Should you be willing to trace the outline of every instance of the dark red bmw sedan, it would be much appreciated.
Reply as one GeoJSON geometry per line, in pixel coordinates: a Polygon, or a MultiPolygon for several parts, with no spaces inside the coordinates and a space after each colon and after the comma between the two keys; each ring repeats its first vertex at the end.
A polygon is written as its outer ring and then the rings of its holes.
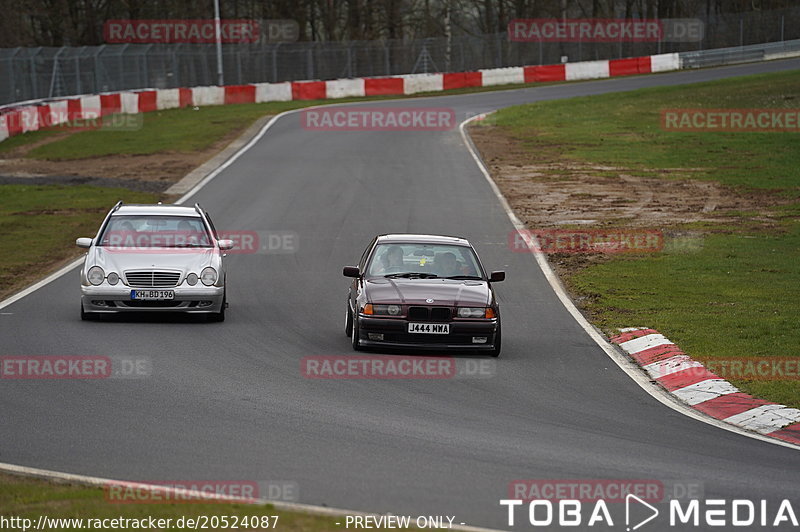
{"type": "Polygon", "coordinates": [[[348,266],[343,269],[344,276],[353,278],[347,300],[345,330],[355,350],[370,347],[437,349],[483,352],[497,358],[501,348],[500,310],[491,283],[505,280],[505,271],[495,271],[487,275],[474,249],[467,240],[457,237],[431,235],[391,234],[376,236],[363,253],[358,266],[348,266]]]}

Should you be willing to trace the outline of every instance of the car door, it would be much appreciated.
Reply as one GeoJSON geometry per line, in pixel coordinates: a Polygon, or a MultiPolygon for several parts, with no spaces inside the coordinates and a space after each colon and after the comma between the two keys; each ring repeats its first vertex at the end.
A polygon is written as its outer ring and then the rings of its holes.
{"type": "Polygon", "coordinates": [[[348,304],[351,310],[355,314],[357,311],[357,300],[363,289],[363,276],[366,270],[366,264],[376,243],[377,237],[374,237],[371,241],[362,254],[358,266],[359,270],[362,275],[362,277],[354,278],[351,283],[348,293],[348,304]]]}

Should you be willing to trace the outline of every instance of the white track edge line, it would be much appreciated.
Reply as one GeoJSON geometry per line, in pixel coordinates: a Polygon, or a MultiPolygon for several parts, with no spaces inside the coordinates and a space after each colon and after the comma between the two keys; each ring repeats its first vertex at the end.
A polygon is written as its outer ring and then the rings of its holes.
{"type": "MultiPolygon", "coordinates": [[[[126,482],[122,481],[34,468],[0,462],[0,471],[15,474],[51,480],[64,481],[99,486],[115,482],[126,482]]],[[[191,197],[247,151],[266,134],[268,130],[276,121],[284,116],[320,106],[309,106],[285,111],[276,115],[247,143],[216,169],[207,175],[182,197],[176,200],[175,204],[180,204],[191,197]]],[[[259,500],[258,503],[273,504],[276,508],[288,511],[306,512],[317,515],[343,516],[350,515],[380,515],[363,512],[281,501],[259,500]]],[[[10,305],[71,271],[84,260],[82,256],[44,279],[0,302],[0,309],[10,305]]],[[[465,525],[456,525],[450,529],[468,532],[504,532],[499,530],[465,525]]]]}
{"type": "MultiPolygon", "coordinates": [[[[548,263],[543,253],[537,253],[529,249],[553,290],[566,309],[583,329],[610,358],[635,382],[645,391],[658,401],[672,409],[691,418],[728,431],[772,444],[800,450],[800,445],[794,444],[746,430],[705,415],[683,403],[671,394],[663,390],[641,371],[640,367],[614,348],[604,337],[579,311],[548,263]]],[[[502,206],[515,229],[519,231],[527,229],[513,211],[478,154],[471,137],[467,135],[465,128],[471,122],[485,118],[492,112],[481,114],[463,121],[459,126],[462,139],[470,154],[502,206]]]]}
{"type": "MultiPolygon", "coordinates": [[[[156,484],[149,484],[145,482],[116,480],[99,477],[57,472],[36,468],[0,463],[0,472],[5,472],[11,474],[57,481],[63,483],[74,483],[98,487],[115,484],[130,485],[155,488],[161,491],[179,493],[200,498],[206,495],[202,491],[171,488],[156,484]]],[[[277,509],[286,511],[303,512],[310,514],[324,516],[344,516],[351,515],[370,516],[391,515],[348,510],[323,506],[264,499],[257,499],[247,504],[271,504],[277,509]]],[[[455,525],[451,529],[467,532],[504,532],[498,530],[462,525],[455,525]]],[[[231,497],[232,504],[242,502],[231,497]]]]}
{"type": "MultiPolygon", "coordinates": [[[[276,115],[265,124],[253,138],[233,154],[214,170],[208,174],[191,189],[173,203],[177,204],[181,204],[191,197],[253,146],[267,131],[277,120],[285,115],[300,111],[309,107],[303,107],[282,112],[276,115]]],[[[71,271],[83,262],[83,257],[79,257],[65,266],[43,279],[12,295],[0,302],[0,310],[25,297],[71,271]]]]}
{"type": "Polygon", "coordinates": [[[69,263],[65,266],[41,280],[10,296],[1,302],[0,303],[0,310],[8,306],[41,288],[71,271],[83,262],[83,257],[80,257],[69,263]]]}
{"type": "MultiPolygon", "coordinates": [[[[532,252],[540,268],[559,299],[576,321],[607,355],[639,386],[658,401],[676,411],[694,419],[725,430],[777,445],[800,450],[800,446],[744,430],[703,415],[680,402],[670,394],[653,385],[632,362],[616,351],[576,308],[544,257],[532,252]]],[[[465,126],[471,122],[482,118],[492,113],[483,113],[463,121],[459,126],[460,134],[471,156],[482,173],[516,229],[525,229],[492,179],[482,160],[477,154],[471,139],[465,132],[465,126]]],[[[0,471],[53,480],[71,481],[96,485],[114,481],[100,478],[25,467],[12,464],[0,463],[0,471]]],[[[280,117],[313,107],[306,107],[285,111],[274,116],[253,139],[234,154],[219,167],[203,179],[191,190],[174,203],[179,204],[192,196],[255,144],[280,117]]],[[[1,302],[0,310],[64,275],[80,264],[83,259],[79,258],[46,278],[1,302]]],[[[280,509],[314,512],[324,515],[371,515],[319,506],[266,501],[280,509]]],[[[452,529],[468,532],[502,532],[498,530],[465,526],[459,526],[452,529]]]]}

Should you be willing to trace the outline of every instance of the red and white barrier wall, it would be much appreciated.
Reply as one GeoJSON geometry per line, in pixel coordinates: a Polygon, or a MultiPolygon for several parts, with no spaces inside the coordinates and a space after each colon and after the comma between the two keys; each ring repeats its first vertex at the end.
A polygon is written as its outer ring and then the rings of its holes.
{"type": "Polygon", "coordinates": [[[570,63],[565,64],[487,69],[471,72],[403,75],[392,77],[345,79],[325,81],[306,81],[167,89],[149,89],[39,101],[23,104],[13,104],[0,108],[0,141],[18,134],[81,119],[90,120],[117,113],[133,114],[189,106],[202,106],[299,100],[315,100],[386,95],[406,95],[424,92],[446,91],[452,89],[513,84],[594,79],[676,70],[681,68],[679,54],[673,53],[638,58],[570,63]]]}

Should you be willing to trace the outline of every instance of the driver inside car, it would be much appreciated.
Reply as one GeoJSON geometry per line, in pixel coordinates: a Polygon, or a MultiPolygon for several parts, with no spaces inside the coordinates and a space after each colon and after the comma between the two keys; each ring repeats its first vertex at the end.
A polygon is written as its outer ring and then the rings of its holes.
{"type": "Polygon", "coordinates": [[[435,264],[436,264],[438,275],[442,277],[461,276],[472,276],[476,275],[473,268],[462,264],[458,261],[454,253],[450,252],[445,252],[437,255],[435,264]]]}
{"type": "Polygon", "coordinates": [[[381,257],[382,270],[377,273],[387,274],[390,273],[399,273],[405,271],[403,259],[404,253],[401,246],[396,245],[389,248],[381,257]]]}
{"type": "Polygon", "coordinates": [[[446,252],[440,254],[437,258],[436,262],[439,275],[442,276],[451,276],[462,275],[463,273],[454,254],[450,252],[446,252]]]}

